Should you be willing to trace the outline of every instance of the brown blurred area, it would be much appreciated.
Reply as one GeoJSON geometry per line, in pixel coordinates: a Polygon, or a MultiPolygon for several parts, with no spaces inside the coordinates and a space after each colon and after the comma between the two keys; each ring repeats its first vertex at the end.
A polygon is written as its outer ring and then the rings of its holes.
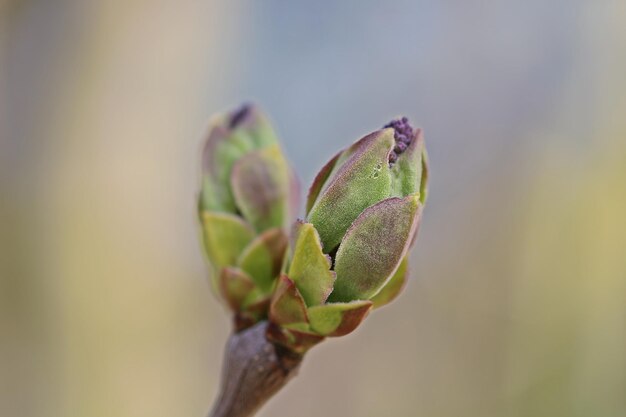
{"type": "Polygon", "coordinates": [[[16,417],[204,416],[215,394],[230,319],[210,292],[194,214],[201,137],[210,114],[252,97],[269,111],[305,186],[331,154],[396,114],[407,113],[425,129],[432,169],[431,194],[412,261],[412,280],[397,302],[374,313],[353,335],[317,346],[307,357],[299,376],[259,414],[263,416],[541,416],[620,417],[626,413],[626,4],[622,1],[439,2],[435,1],[347,2],[335,5],[210,1],[4,0],[0,7],[0,415],[16,417]]]}

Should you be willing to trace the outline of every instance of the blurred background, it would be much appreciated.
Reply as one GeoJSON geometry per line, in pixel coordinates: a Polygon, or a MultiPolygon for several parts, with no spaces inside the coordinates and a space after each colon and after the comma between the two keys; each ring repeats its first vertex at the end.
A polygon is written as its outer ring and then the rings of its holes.
{"type": "Polygon", "coordinates": [[[259,416],[489,416],[626,416],[626,3],[622,0],[400,1],[288,2],[284,1],[0,0],[0,416],[92,417],[204,416],[216,392],[229,319],[210,291],[194,213],[199,176],[199,149],[209,116],[250,99],[260,103],[271,116],[305,188],[318,170],[334,152],[402,113],[424,128],[431,161],[430,197],[412,261],[412,280],[398,301],[371,315],[364,325],[348,337],[324,343],[310,352],[298,377],[263,409],[259,416]]]}

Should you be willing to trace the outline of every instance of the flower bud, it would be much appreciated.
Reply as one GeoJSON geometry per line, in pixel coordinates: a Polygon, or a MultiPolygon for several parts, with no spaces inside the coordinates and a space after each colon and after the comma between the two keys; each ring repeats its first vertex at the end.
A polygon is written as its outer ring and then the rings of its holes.
{"type": "Polygon", "coordinates": [[[398,268],[415,236],[422,208],[426,198],[427,176],[427,165],[422,132],[411,127],[405,117],[391,122],[382,129],[368,135],[337,155],[320,171],[310,190],[307,205],[307,219],[317,230],[326,253],[335,253],[334,266],[337,278],[331,297],[332,301],[347,301],[357,299],[370,299],[380,291],[398,268]]]}
{"type": "Polygon", "coordinates": [[[281,151],[275,133],[266,119],[256,107],[245,105],[232,113],[217,115],[212,121],[202,156],[202,183],[198,205],[206,253],[213,270],[213,287],[230,309],[236,313],[236,323],[239,328],[246,327],[267,316],[270,295],[280,271],[288,243],[284,229],[289,224],[297,209],[298,188],[296,180],[281,151]]]}
{"type": "Polygon", "coordinates": [[[426,195],[427,179],[427,163],[421,130],[413,130],[405,117],[391,122],[383,128],[366,136],[338,154],[321,169],[310,189],[307,204],[307,221],[297,221],[292,231],[289,256],[270,306],[270,320],[276,325],[269,336],[277,343],[281,343],[296,351],[304,351],[317,342],[314,336],[341,336],[354,330],[366,316],[372,307],[379,307],[393,300],[404,286],[408,268],[408,251],[415,239],[426,195]]]}

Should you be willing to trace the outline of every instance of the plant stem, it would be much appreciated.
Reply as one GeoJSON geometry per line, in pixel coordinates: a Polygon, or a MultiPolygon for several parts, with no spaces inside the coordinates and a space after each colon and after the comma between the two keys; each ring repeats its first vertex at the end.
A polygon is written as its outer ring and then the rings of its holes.
{"type": "Polygon", "coordinates": [[[250,328],[231,335],[226,347],[222,376],[220,392],[209,417],[252,417],[258,409],[284,386],[289,380],[295,376],[302,360],[302,356],[267,341],[266,334],[268,323],[263,321],[250,328]]]}

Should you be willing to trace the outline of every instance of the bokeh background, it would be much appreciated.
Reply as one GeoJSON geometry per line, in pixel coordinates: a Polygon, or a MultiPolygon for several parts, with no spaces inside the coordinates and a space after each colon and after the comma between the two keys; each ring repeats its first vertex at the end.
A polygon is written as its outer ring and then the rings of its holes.
{"type": "Polygon", "coordinates": [[[320,345],[309,353],[298,378],[263,409],[260,416],[403,416],[620,417],[626,415],[626,8],[624,0],[495,0],[345,1],[341,2],[108,0],[0,0],[0,416],[92,417],[204,416],[216,392],[229,319],[210,291],[194,213],[201,139],[210,115],[251,99],[266,107],[305,186],[333,152],[402,113],[424,128],[431,161],[431,193],[412,263],[412,280],[398,301],[373,315],[352,335],[320,345]]]}

